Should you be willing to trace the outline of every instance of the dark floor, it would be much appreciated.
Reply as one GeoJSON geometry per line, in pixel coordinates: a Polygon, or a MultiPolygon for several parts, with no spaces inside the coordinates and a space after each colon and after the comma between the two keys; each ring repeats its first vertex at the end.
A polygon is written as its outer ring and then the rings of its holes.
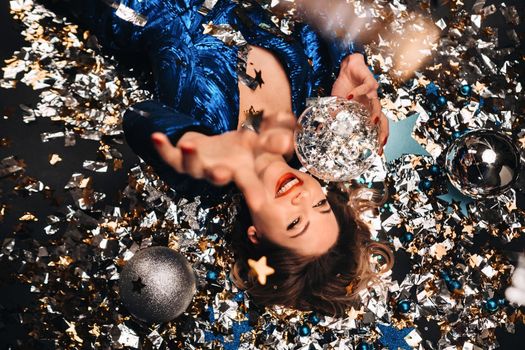
{"type": "MultiPolygon", "coordinates": [[[[31,238],[42,242],[50,239],[43,231],[48,224],[45,220],[20,222],[19,218],[27,212],[38,213],[38,218],[44,218],[60,211],[73,201],[70,194],[63,188],[73,173],[83,171],[82,163],[86,159],[97,159],[98,142],[78,139],[75,147],[64,147],[62,139],[42,143],[41,132],[62,131],[62,125],[43,118],[28,124],[22,122],[22,111],[20,105],[34,105],[38,100],[38,96],[34,91],[23,84],[19,84],[16,89],[0,89],[0,159],[13,155],[25,162],[25,175],[36,178],[44,183],[50,190],[31,195],[13,192],[13,180],[8,177],[0,179],[0,205],[7,205],[5,217],[0,206],[0,242],[5,237],[15,235],[19,238],[31,238]],[[65,160],[52,167],[49,163],[49,155],[54,153],[59,154],[65,160]]],[[[20,261],[11,261],[0,255],[0,349],[6,348],[10,345],[14,348],[25,348],[24,341],[29,331],[22,326],[18,315],[27,307],[36,305],[35,294],[31,293],[28,285],[17,281],[15,274],[25,268],[20,261]]],[[[139,160],[125,144],[119,145],[114,146],[122,153],[123,165],[122,169],[105,173],[92,173],[94,190],[102,193],[113,194],[113,199],[110,195],[98,205],[102,206],[115,200],[118,193],[117,189],[123,189],[128,179],[127,171],[139,160]]],[[[0,57],[2,61],[12,56],[12,53],[24,45],[19,26],[8,12],[9,4],[3,0],[0,4],[0,32],[2,36],[0,47],[0,57]]],[[[509,334],[499,328],[496,333],[502,349],[521,349],[525,333],[524,325],[518,322],[516,334],[509,334]]],[[[396,255],[397,262],[394,276],[400,280],[410,268],[408,255],[399,250],[396,255]]],[[[431,329],[424,335],[430,338],[439,339],[438,329],[431,329]]],[[[525,241],[513,242],[513,250],[517,251],[520,247],[525,247],[525,241]]],[[[518,1],[507,1],[507,5],[518,1]]]]}

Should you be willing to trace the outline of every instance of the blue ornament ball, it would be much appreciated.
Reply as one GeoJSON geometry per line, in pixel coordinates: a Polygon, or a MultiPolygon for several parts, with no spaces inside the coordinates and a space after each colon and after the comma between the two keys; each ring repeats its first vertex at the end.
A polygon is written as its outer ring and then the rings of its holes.
{"type": "Polygon", "coordinates": [[[428,179],[423,179],[419,184],[419,188],[424,191],[425,191],[429,190],[432,186],[432,181],[428,179]]]}
{"type": "Polygon", "coordinates": [[[463,133],[460,131],[454,131],[452,134],[452,138],[455,139],[456,139],[462,136],[463,133]]]}
{"type": "Polygon", "coordinates": [[[409,312],[410,310],[411,305],[411,301],[407,299],[401,299],[403,300],[399,300],[397,304],[397,309],[399,312],[404,314],[409,312]]]}
{"type": "Polygon", "coordinates": [[[361,342],[363,343],[359,343],[356,347],[356,350],[373,350],[374,348],[373,344],[368,343],[364,342],[361,342]]]}
{"type": "Polygon", "coordinates": [[[299,328],[299,335],[302,336],[308,336],[312,333],[311,332],[310,328],[306,325],[301,325],[299,328]]]}
{"type": "Polygon", "coordinates": [[[313,325],[317,325],[320,321],[320,318],[318,314],[316,313],[312,313],[308,318],[309,322],[313,325]]]}
{"type": "Polygon", "coordinates": [[[234,299],[237,302],[242,302],[244,300],[244,296],[243,292],[239,292],[235,294],[234,299]]]}
{"type": "Polygon", "coordinates": [[[449,283],[451,279],[449,275],[446,271],[441,271],[440,274],[443,280],[448,284],[448,281],[449,283]]]}
{"type": "Polygon", "coordinates": [[[466,96],[470,95],[471,91],[471,87],[469,85],[465,84],[460,87],[460,91],[461,95],[466,96]]]}
{"type": "Polygon", "coordinates": [[[410,232],[406,232],[401,236],[401,240],[403,243],[407,243],[412,241],[413,239],[414,238],[412,233],[410,232]]]}
{"type": "Polygon", "coordinates": [[[462,288],[462,283],[457,280],[450,280],[447,284],[449,290],[452,291],[458,290],[462,288]]]}
{"type": "Polygon", "coordinates": [[[439,166],[435,164],[431,166],[429,170],[432,175],[439,175],[441,174],[441,170],[439,166]]]}
{"type": "Polygon", "coordinates": [[[443,96],[439,96],[437,100],[437,104],[440,106],[444,106],[447,102],[446,98],[443,96]]]}
{"type": "Polygon", "coordinates": [[[216,281],[218,278],[218,273],[216,271],[210,270],[206,272],[206,279],[209,281],[216,281]]]}
{"type": "Polygon", "coordinates": [[[494,312],[498,310],[499,306],[498,304],[498,300],[495,298],[489,298],[485,303],[485,309],[490,312],[494,312]]]}

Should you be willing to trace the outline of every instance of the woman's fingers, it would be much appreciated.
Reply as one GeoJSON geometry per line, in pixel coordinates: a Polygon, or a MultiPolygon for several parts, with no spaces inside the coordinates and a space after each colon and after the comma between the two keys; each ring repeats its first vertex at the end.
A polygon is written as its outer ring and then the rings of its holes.
{"type": "Polygon", "coordinates": [[[182,160],[183,158],[181,150],[173,146],[168,138],[165,134],[156,132],[152,134],[151,138],[154,145],[161,158],[169,165],[179,172],[183,172],[183,165],[182,160]]]}
{"type": "Polygon", "coordinates": [[[161,133],[154,133],[151,137],[156,149],[163,160],[178,172],[188,174],[196,178],[202,178],[204,175],[203,169],[196,154],[196,149],[194,145],[188,142],[183,144],[179,143],[178,147],[173,146],[167,136],[161,133]]]}
{"type": "Polygon", "coordinates": [[[263,131],[276,128],[294,129],[296,121],[295,115],[290,112],[280,112],[273,114],[267,115],[265,114],[262,121],[261,125],[260,130],[263,131]]]}
{"type": "Polygon", "coordinates": [[[259,146],[263,149],[268,152],[284,155],[287,155],[293,152],[293,132],[291,129],[281,128],[275,128],[261,133],[259,140],[259,146]]]}
{"type": "Polygon", "coordinates": [[[205,177],[204,167],[201,162],[196,153],[197,153],[196,149],[192,147],[187,147],[180,145],[179,146],[182,153],[182,164],[183,172],[190,175],[195,178],[200,179],[205,177]]]}
{"type": "Polygon", "coordinates": [[[232,179],[233,175],[232,171],[228,168],[223,166],[218,166],[214,168],[209,170],[205,170],[205,175],[206,179],[214,184],[214,185],[221,186],[228,184],[232,179]]]}
{"type": "Polygon", "coordinates": [[[251,211],[254,212],[258,211],[263,205],[265,201],[265,193],[263,185],[261,181],[257,176],[253,168],[252,168],[247,165],[246,167],[242,167],[238,169],[234,172],[233,177],[235,183],[239,189],[244,195],[247,204],[251,211]]]}
{"type": "Polygon", "coordinates": [[[389,122],[387,117],[382,113],[380,113],[379,124],[379,136],[378,134],[379,141],[379,149],[378,154],[381,155],[383,154],[384,147],[388,140],[389,132],[389,122]]]}
{"type": "Polygon", "coordinates": [[[377,92],[377,89],[379,86],[377,82],[372,75],[370,75],[364,80],[362,84],[358,86],[351,90],[349,94],[354,96],[354,98],[360,96],[364,95],[371,94],[374,92],[377,92]]]}

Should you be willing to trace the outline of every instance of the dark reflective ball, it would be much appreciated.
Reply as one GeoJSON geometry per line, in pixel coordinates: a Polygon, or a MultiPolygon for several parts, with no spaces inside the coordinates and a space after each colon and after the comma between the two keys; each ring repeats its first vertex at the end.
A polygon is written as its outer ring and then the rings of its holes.
{"type": "Polygon", "coordinates": [[[412,233],[410,232],[406,232],[401,236],[401,240],[403,243],[407,243],[412,241],[413,239],[414,238],[412,233]]]}
{"type": "Polygon", "coordinates": [[[218,278],[218,273],[216,271],[210,270],[206,272],[206,279],[210,281],[216,281],[218,278]]]}
{"type": "Polygon", "coordinates": [[[422,179],[419,184],[419,188],[424,191],[425,191],[429,190],[432,186],[432,181],[428,179],[422,179]]]}
{"type": "Polygon", "coordinates": [[[299,327],[299,332],[300,336],[309,336],[311,333],[310,329],[307,325],[303,325],[299,327]]]}
{"type": "Polygon", "coordinates": [[[447,282],[447,286],[450,291],[453,291],[458,290],[462,288],[462,283],[457,280],[451,280],[447,282]]]}
{"type": "Polygon", "coordinates": [[[453,142],[446,153],[446,170],[452,184],[463,194],[477,199],[499,195],[509,189],[517,180],[520,167],[520,158],[516,146],[503,134],[488,130],[476,130],[465,134],[453,142]]]}
{"type": "Polygon", "coordinates": [[[440,106],[444,106],[447,102],[446,98],[443,96],[439,96],[437,100],[437,104],[440,106]]]}
{"type": "Polygon", "coordinates": [[[440,274],[444,281],[448,283],[451,279],[449,275],[446,271],[441,271],[440,274]]]}
{"type": "Polygon", "coordinates": [[[397,310],[401,313],[408,313],[410,310],[411,304],[410,300],[406,299],[401,299],[403,300],[398,301],[397,306],[397,310]]]}
{"type": "Polygon", "coordinates": [[[461,95],[466,96],[470,95],[471,91],[471,87],[468,85],[463,85],[460,87],[460,91],[461,95]]]}
{"type": "Polygon", "coordinates": [[[463,132],[459,131],[454,131],[452,134],[452,138],[455,139],[456,139],[462,136],[463,134],[463,132]]]}
{"type": "Polygon", "coordinates": [[[318,314],[316,313],[311,313],[308,319],[312,325],[316,325],[320,322],[320,318],[318,314]]]}
{"type": "Polygon", "coordinates": [[[432,175],[439,175],[441,172],[441,170],[439,166],[434,164],[434,165],[431,166],[429,170],[432,175]]]}
{"type": "Polygon", "coordinates": [[[121,300],[132,315],[141,320],[148,322],[164,322],[172,320],[184,312],[191,302],[196,290],[195,274],[184,256],[177,252],[166,247],[150,247],[138,251],[126,264],[121,272],[119,284],[121,300]]]}
{"type": "Polygon", "coordinates": [[[498,300],[494,298],[493,298],[486,300],[484,307],[485,305],[485,309],[490,312],[494,312],[498,310],[499,306],[498,304],[498,300]]]}
{"type": "Polygon", "coordinates": [[[357,344],[356,350],[374,350],[374,348],[373,344],[368,343],[364,342],[357,344]]]}

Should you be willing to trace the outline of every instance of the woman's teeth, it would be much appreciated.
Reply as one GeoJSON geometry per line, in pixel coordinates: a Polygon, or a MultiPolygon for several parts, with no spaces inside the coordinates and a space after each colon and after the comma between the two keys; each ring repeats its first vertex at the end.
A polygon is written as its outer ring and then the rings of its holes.
{"type": "Polygon", "coordinates": [[[279,195],[286,192],[288,190],[300,182],[299,181],[297,178],[292,178],[292,179],[282,184],[277,193],[277,195],[279,195]]]}

